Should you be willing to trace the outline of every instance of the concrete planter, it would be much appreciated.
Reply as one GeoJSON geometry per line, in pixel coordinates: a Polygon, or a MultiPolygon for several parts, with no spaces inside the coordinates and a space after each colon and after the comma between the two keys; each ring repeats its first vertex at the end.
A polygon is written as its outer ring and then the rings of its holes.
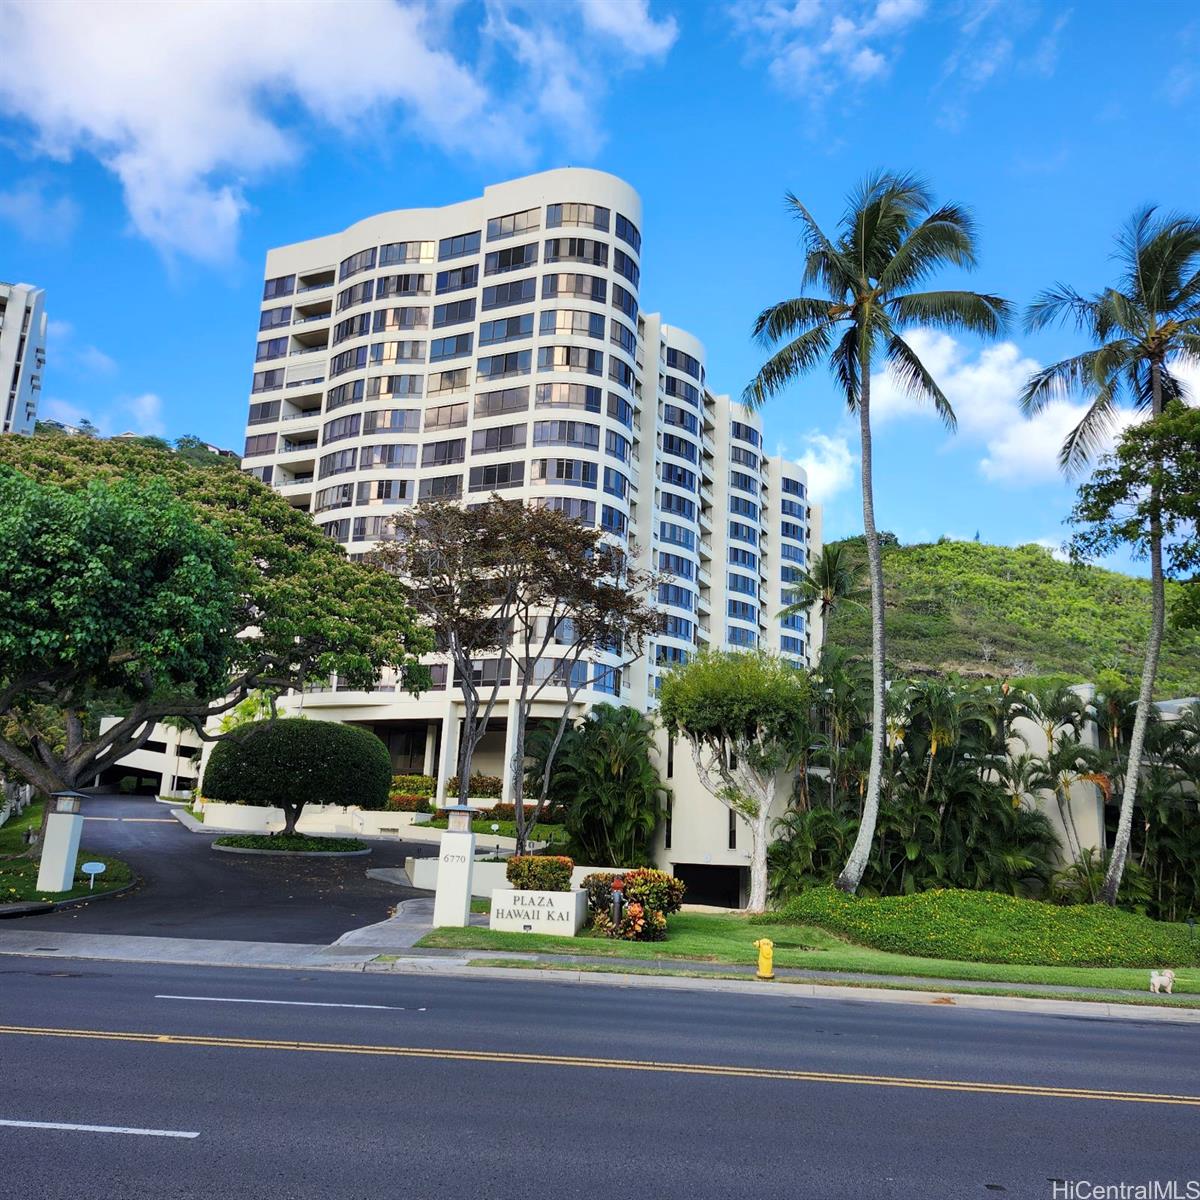
{"type": "MultiPolygon", "coordinates": [[[[308,805],[304,809],[297,824],[297,833],[309,835],[329,834],[338,836],[407,837],[410,831],[428,822],[432,814],[391,812],[333,805],[308,805]]],[[[211,801],[204,805],[205,823],[226,830],[264,834],[284,829],[284,815],[281,809],[211,801]]]]}
{"type": "Polygon", "coordinates": [[[565,891],[537,891],[504,888],[493,891],[489,927],[494,930],[542,934],[566,937],[576,936],[585,925],[587,914],[587,895],[583,890],[565,891]]]}

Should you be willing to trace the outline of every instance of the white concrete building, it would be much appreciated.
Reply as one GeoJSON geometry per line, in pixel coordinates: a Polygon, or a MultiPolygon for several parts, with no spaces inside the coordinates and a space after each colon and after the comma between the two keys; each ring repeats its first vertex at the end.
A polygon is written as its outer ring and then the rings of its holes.
{"type": "MultiPolygon", "coordinates": [[[[431,498],[482,500],[495,492],[563,510],[621,542],[640,564],[669,574],[657,597],[668,624],[641,661],[621,671],[610,657],[598,654],[577,704],[580,711],[605,701],[652,709],[660,671],[704,646],[770,647],[806,663],[814,642],[804,620],[778,621],[786,579],[819,549],[820,529],[800,467],[763,457],[761,418],[708,389],[706,351],[700,339],[641,311],[642,211],[638,193],[617,177],[589,169],[560,169],[489,187],[481,198],[441,208],[403,210],[370,217],[343,231],[268,252],[243,465],[305,511],[352,554],[367,553],[385,532],[396,507],[431,498]]],[[[441,796],[455,768],[462,699],[448,683],[446,663],[433,658],[434,690],[414,699],[386,680],[373,692],[346,691],[334,679],[289,703],[309,715],[368,724],[389,744],[396,771],[435,774],[441,796]]],[[[505,688],[493,724],[475,758],[475,770],[501,775],[515,704],[505,688]]],[[[693,807],[725,809],[691,787],[675,799],[675,828],[693,807]]],[[[490,660],[478,666],[485,681],[506,665],[490,660]]]]}
{"type": "Polygon", "coordinates": [[[45,290],[23,283],[11,284],[0,281],[0,433],[33,433],[45,359],[47,320],[44,304],[45,290]]]}

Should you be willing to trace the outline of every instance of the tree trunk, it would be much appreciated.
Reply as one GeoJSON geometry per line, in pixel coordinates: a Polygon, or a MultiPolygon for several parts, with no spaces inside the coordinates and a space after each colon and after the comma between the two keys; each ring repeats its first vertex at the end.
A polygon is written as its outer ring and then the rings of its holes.
{"type": "Polygon", "coordinates": [[[767,832],[766,827],[769,820],[769,808],[764,804],[759,815],[749,821],[752,839],[750,873],[750,890],[747,907],[747,911],[753,913],[762,913],[766,910],[768,877],[767,864],[767,832]]]}
{"type": "Polygon", "coordinates": [[[526,853],[529,834],[525,817],[524,790],[525,735],[528,703],[522,701],[517,704],[517,715],[518,727],[514,737],[513,754],[506,768],[512,773],[513,785],[512,790],[516,831],[516,842],[515,853],[522,856],[526,853]]]}
{"type": "Polygon", "coordinates": [[[283,806],[285,819],[285,825],[282,831],[283,835],[293,835],[296,831],[296,827],[302,806],[298,807],[291,804],[286,804],[283,806]]]}
{"type": "MultiPolygon", "coordinates": [[[[1101,899],[1110,906],[1115,905],[1129,853],[1133,817],[1146,731],[1148,726],[1165,622],[1165,589],[1163,571],[1161,520],[1158,511],[1158,488],[1154,485],[1151,489],[1151,513],[1149,543],[1149,556],[1151,572],[1151,625],[1143,668],[1133,728],[1131,733],[1118,826],[1101,899]]],[[[1163,406],[1160,363],[1151,362],[1152,397],[1152,418],[1161,416],[1163,406]]]]}
{"type": "Polygon", "coordinates": [[[851,894],[856,892],[867,867],[878,816],[885,729],[885,662],[884,597],[881,555],[874,515],[872,472],[872,446],[869,403],[870,381],[870,364],[868,356],[859,356],[862,379],[859,409],[861,452],[861,482],[865,539],[867,548],[872,636],[872,674],[871,749],[867,788],[858,834],[845,867],[835,883],[838,888],[851,894]]]}

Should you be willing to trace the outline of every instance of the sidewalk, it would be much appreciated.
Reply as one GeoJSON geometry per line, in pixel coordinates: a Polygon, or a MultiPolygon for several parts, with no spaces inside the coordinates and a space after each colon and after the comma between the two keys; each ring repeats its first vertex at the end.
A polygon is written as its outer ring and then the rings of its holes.
{"type": "Polygon", "coordinates": [[[0,930],[0,955],[203,966],[434,975],[479,980],[512,980],[605,987],[705,991],[794,999],[800,997],[837,1002],[935,1005],[985,1011],[1200,1024],[1200,1009],[1113,1003],[1112,998],[1140,993],[1036,985],[1006,984],[780,969],[775,985],[756,980],[748,968],[682,959],[630,959],[488,951],[417,950],[413,945],[429,928],[433,900],[421,898],[402,903],[395,918],[346,933],[332,945],[256,942],[0,930]],[[952,989],[990,987],[1007,991],[1095,993],[1096,999],[1058,999],[1041,996],[996,996],[952,989]],[[744,974],[744,978],[705,977],[744,974]]]}

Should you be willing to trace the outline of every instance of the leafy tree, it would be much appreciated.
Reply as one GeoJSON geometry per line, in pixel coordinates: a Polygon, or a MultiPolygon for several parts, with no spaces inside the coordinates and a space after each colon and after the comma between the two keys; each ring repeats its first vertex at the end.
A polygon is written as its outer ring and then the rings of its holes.
{"type": "Polygon", "coordinates": [[[818,649],[826,643],[828,625],[835,611],[842,606],[862,607],[860,603],[866,571],[862,563],[852,555],[846,542],[828,544],[801,574],[798,584],[789,592],[789,604],[779,613],[780,619],[795,615],[808,615],[816,608],[820,618],[821,634],[818,649]]]}
{"type": "Polygon", "coordinates": [[[748,908],[752,913],[764,911],[767,898],[767,856],[772,805],[776,798],[779,774],[795,765],[805,725],[804,715],[812,700],[812,687],[808,675],[782,659],[762,653],[704,652],[663,676],[660,694],[660,716],[669,734],[683,736],[691,747],[697,772],[708,791],[747,822],[751,831],[751,883],[748,908]]]}
{"type": "Polygon", "coordinates": [[[284,833],[292,834],[306,804],[355,805],[365,809],[382,809],[386,805],[392,777],[390,754],[383,742],[368,729],[330,721],[289,718],[246,724],[215,745],[204,772],[202,787],[206,799],[282,809],[285,815],[284,833]]]}
{"type": "Polygon", "coordinates": [[[0,465],[6,496],[0,503],[0,760],[44,792],[76,787],[145,742],[155,722],[170,716],[188,718],[198,729],[260,688],[287,689],[335,673],[351,687],[371,688],[384,666],[406,670],[428,642],[405,603],[382,573],[353,562],[287,501],[227,463],[197,468],[174,453],[127,441],[0,436],[0,465]],[[121,718],[101,734],[82,716],[98,704],[121,718]],[[21,727],[18,739],[5,732],[11,718],[21,727]],[[61,749],[54,736],[57,724],[65,729],[61,749]]]}
{"type": "MultiPolygon", "coordinates": [[[[1200,574],[1200,412],[1174,400],[1160,416],[1124,432],[1113,454],[1105,457],[1091,479],[1081,486],[1072,519],[1077,528],[1071,546],[1079,557],[1101,557],[1123,546],[1151,560],[1153,614],[1151,632],[1126,759],[1120,816],[1103,893],[1104,902],[1115,905],[1130,847],[1136,793],[1142,782],[1143,749],[1151,721],[1153,689],[1165,617],[1165,576],[1200,574]]],[[[1195,277],[1196,304],[1200,308],[1200,270],[1195,277]]],[[[1200,363],[1200,333],[1196,339],[1196,360],[1200,363]]],[[[1196,261],[1200,265],[1200,233],[1196,261]]]]}
{"type": "Polygon", "coordinates": [[[874,510],[870,397],[872,372],[885,366],[912,395],[931,402],[949,429],[956,423],[949,401],[903,335],[906,331],[924,326],[998,335],[1007,324],[1009,305],[998,296],[951,290],[912,291],[946,266],[969,268],[975,266],[975,230],[969,212],[954,204],[935,205],[928,187],[913,176],[879,173],[868,177],[850,197],[838,234],[830,239],[798,197],[787,195],[789,209],[802,225],[806,251],[802,285],[819,284],[825,294],[783,300],[760,313],[754,332],[766,347],[778,347],[743,394],[745,402],[756,408],[826,359],[860,430],[862,502],[870,588],[872,685],[870,763],[862,823],[837,886],[851,893],[857,889],[867,865],[879,809],[885,730],[885,641],[882,560],[874,510]]]}
{"type": "MultiPolygon", "coordinates": [[[[624,867],[648,864],[650,841],[661,817],[666,790],[653,759],[653,725],[636,709],[600,704],[566,730],[554,762],[548,795],[562,801],[567,814],[566,825],[583,861],[624,867]]],[[[542,787],[546,755],[556,734],[556,723],[548,723],[529,735],[529,771],[536,787],[542,787]]]]}

